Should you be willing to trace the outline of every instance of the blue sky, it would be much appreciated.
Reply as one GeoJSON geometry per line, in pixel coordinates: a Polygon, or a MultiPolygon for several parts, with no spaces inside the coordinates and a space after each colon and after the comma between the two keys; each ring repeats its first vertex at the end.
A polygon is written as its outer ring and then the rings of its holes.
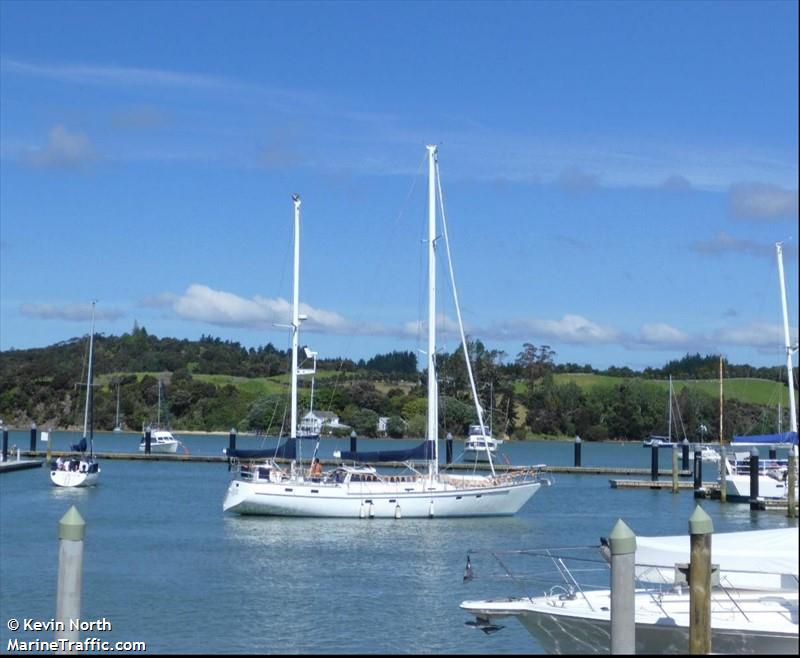
{"type": "MultiPolygon", "coordinates": [[[[368,358],[379,352],[420,349],[426,342],[413,327],[425,317],[425,143],[437,143],[458,290],[467,332],[513,360],[526,342],[552,346],[559,361],[644,368],[692,353],[723,353],[733,362],[772,365],[785,363],[775,241],[783,242],[792,336],[797,340],[798,148],[798,19],[796,2],[321,2],[0,2],[0,6],[0,349],[40,347],[87,333],[91,299],[98,299],[97,331],[119,335],[138,323],[155,335],[195,339],[208,334],[250,345],[290,345],[284,323],[291,294],[292,192],[302,194],[301,300],[309,317],[300,336],[324,357],[368,358]]],[[[443,331],[442,348],[457,348],[456,336],[443,331]]],[[[446,319],[456,317],[451,301],[440,310],[446,319]]]]}

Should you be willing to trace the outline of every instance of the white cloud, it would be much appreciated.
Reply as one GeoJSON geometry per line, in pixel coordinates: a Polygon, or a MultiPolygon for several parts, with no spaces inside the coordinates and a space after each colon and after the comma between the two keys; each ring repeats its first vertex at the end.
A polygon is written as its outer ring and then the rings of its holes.
{"type": "MultiPolygon", "coordinates": [[[[20,312],[23,316],[41,319],[54,320],[62,320],[78,322],[87,322],[91,320],[92,314],[92,304],[72,304],[62,305],[40,304],[23,304],[20,308],[20,312]]],[[[124,312],[113,309],[95,308],[95,320],[113,321],[125,316],[124,312]]]]}
{"type": "Polygon", "coordinates": [[[697,241],[691,244],[691,249],[699,253],[708,254],[741,253],[762,257],[773,257],[775,253],[775,249],[774,244],[761,244],[751,240],[745,240],[736,238],[725,232],[720,232],[710,240],[706,241],[697,241]]]}
{"type": "Polygon", "coordinates": [[[543,320],[539,319],[517,320],[499,323],[486,330],[490,338],[512,339],[513,338],[526,340],[533,339],[557,340],[565,343],[576,344],[594,344],[615,343],[620,337],[619,332],[615,329],[597,324],[579,315],[571,314],[566,314],[559,320],[543,320]]]}
{"type": "Polygon", "coordinates": [[[798,192],[794,190],[788,190],[772,184],[748,182],[732,183],[729,192],[729,196],[731,212],[735,217],[760,221],[770,221],[796,217],[798,213],[798,192]]]}
{"type": "Polygon", "coordinates": [[[59,168],[72,169],[85,167],[99,158],[85,134],[79,133],[71,133],[60,123],[51,129],[47,144],[38,148],[31,148],[23,151],[21,155],[23,162],[35,167],[46,168],[59,168]]]}
{"type": "Polygon", "coordinates": [[[655,346],[684,346],[690,344],[692,339],[688,334],[665,323],[644,324],[640,329],[639,340],[643,343],[655,346]]]}

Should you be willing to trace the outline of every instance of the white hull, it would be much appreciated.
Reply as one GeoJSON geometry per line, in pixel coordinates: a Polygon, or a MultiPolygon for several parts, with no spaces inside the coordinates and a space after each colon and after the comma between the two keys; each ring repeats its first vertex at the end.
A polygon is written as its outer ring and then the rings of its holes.
{"type": "Polygon", "coordinates": [[[491,454],[491,459],[494,461],[498,450],[495,447],[487,449],[488,448],[465,448],[463,452],[464,461],[468,462],[471,461],[488,462],[491,454]]]}
{"type": "MultiPolygon", "coordinates": [[[[750,502],[750,475],[726,475],[726,494],[727,500],[734,502],[750,502]]],[[[758,495],[759,499],[779,500],[786,500],[788,496],[788,488],[786,482],[778,480],[769,476],[760,475],[758,483],[758,495]]],[[[795,486],[795,500],[798,500],[798,488],[795,486]]]]}
{"type": "Polygon", "coordinates": [[[50,475],[51,481],[54,485],[64,487],[86,487],[95,485],[99,478],[100,469],[93,472],[87,472],[60,470],[51,470],[50,475]]]}
{"type": "MultiPolygon", "coordinates": [[[[587,593],[591,608],[579,593],[576,598],[565,600],[548,596],[500,601],[465,601],[460,607],[479,618],[492,620],[515,615],[548,654],[590,654],[610,652],[610,597],[608,591],[587,593]]],[[[712,633],[711,647],[713,653],[738,654],[798,654],[798,592],[732,591],[733,602],[726,593],[715,591],[712,601],[711,615],[712,633]]],[[[637,592],[635,607],[636,620],[635,639],[637,654],[689,653],[689,590],[683,593],[665,592],[657,604],[650,592],[637,592]]]]}
{"type": "Polygon", "coordinates": [[[490,516],[514,515],[538,490],[542,483],[534,481],[511,485],[466,488],[439,481],[431,490],[429,480],[419,480],[415,482],[353,482],[349,483],[277,482],[249,482],[237,479],[230,483],[223,505],[223,510],[247,514],[305,517],[370,518],[412,518],[490,516]]]}
{"type": "MultiPolygon", "coordinates": [[[[176,440],[171,441],[157,442],[151,442],[151,453],[176,453],[180,442],[176,440]]],[[[140,452],[145,452],[145,444],[140,442],[139,449],[140,452]]]]}

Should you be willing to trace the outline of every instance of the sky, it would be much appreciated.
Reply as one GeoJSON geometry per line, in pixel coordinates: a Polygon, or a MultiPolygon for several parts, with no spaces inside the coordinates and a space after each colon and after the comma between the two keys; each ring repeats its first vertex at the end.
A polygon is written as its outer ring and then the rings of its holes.
{"type": "MultiPolygon", "coordinates": [[[[528,343],[554,349],[556,362],[643,369],[691,354],[723,354],[730,362],[772,367],[786,362],[775,242],[782,242],[792,342],[798,341],[798,2],[790,2],[120,2],[0,2],[0,350],[43,347],[89,333],[91,301],[97,299],[97,332],[119,336],[139,324],[152,334],[195,340],[210,335],[245,345],[287,347],[292,291],[293,193],[301,194],[300,301],[306,315],[299,338],[325,358],[367,359],[378,353],[425,349],[427,191],[426,144],[436,144],[455,279],[466,332],[512,362],[528,343]]],[[[439,262],[439,348],[451,352],[459,346],[445,265],[439,262]]]]}

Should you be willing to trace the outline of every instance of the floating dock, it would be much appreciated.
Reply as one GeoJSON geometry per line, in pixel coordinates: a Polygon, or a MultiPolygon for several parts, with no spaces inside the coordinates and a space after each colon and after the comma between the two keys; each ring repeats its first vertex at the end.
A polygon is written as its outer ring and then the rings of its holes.
{"type": "Polygon", "coordinates": [[[28,460],[17,459],[2,462],[0,460],[0,473],[4,473],[21,470],[40,468],[44,461],[40,459],[28,460]]]}

